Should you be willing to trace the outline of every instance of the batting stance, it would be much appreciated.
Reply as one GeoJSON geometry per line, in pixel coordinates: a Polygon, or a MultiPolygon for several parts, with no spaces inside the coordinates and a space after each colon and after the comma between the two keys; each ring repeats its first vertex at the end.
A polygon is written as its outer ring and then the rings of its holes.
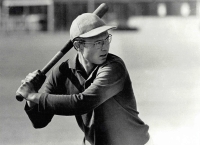
{"type": "Polygon", "coordinates": [[[32,123],[35,128],[43,128],[49,123],[54,115],[63,115],[65,116],[74,115],[80,128],[84,133],[84,137],[83,144],[86,145],[88,142],[92,145],[143,145],[147,143],[149,139],[149,126],[144,123],[138,116],[136,102],[128,72],[122,59],[115,55],[109,53],[110,44],[112,39],[112,35],[108,31],[117,27],[106,25],[103,20],[96,15],[91,13],[85,13],[78,16],[72,23],[70,30],[70,38],[77,52],[76,56],[72,59],[67,60],[53,70],[47,80],[44,93],[39,93],[38,91],[44,82],[46,77],[38,70],[32,73],[28,74],[26,78],[22,82],[22,86],[18,88],[17,92],[21,94],[26,100],[25,110],[32,123]]]}

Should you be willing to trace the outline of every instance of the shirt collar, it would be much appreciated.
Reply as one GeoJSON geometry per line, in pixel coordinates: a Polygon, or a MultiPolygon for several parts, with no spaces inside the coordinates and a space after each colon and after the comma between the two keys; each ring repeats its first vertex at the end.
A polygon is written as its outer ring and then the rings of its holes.
{"type": "Polygon", "coordinates": [[[69,68],[73,69],[80,73],[81,73],[84,78],[90,78],[93,73],[99,68],[98,64],[94,69],[90,75],[90,76],[87,76],[87,75],[84,69],[80,63],[78,57],[78,53],[77,53],[74,58],[70,59],[69,64],[69,68]]]}

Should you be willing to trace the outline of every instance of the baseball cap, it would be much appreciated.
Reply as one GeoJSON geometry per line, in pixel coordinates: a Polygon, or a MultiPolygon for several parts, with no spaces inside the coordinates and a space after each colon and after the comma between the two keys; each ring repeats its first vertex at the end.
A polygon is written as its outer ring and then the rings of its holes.
{"type": "Polygon", "coordinates": [[[79,37],[86,38],[95,36],[104,32],[111,29],[115,29],[117,27],[115,26],[110,26],[106,25],[104,21],[97,16],[96,14],[90,13],[86,13],[79,15],[72,23],[70,29],[70,39],[73,41],[74,38],[79,37]]]}

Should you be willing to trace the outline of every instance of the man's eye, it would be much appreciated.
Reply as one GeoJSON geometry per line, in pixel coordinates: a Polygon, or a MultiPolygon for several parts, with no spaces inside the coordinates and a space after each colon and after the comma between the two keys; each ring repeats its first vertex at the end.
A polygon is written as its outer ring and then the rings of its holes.
{"type": "Polygon", "coordinates": [[[104,42],[102,41],[99,41],[95,42],[95,45],[100,45],[104,42]]]}

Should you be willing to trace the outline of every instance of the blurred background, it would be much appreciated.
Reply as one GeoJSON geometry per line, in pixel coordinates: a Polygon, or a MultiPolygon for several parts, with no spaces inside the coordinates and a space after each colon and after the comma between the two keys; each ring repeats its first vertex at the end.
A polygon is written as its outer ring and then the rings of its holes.
{"type": "MultiPolygon", "coordinates": [[[[41,68],[64,46],[69,39],[69,28],[73,19],[79,14],[87,12],[93,12],[101,3],[106,2],[109,8],[109,10],[103,18],[106,23],[118,26],[118,29],[110,32],[113,36],[110,52],[120,56],[125,62],[131,77],[141,119],[150,126],[150,133],[153,145],[200,145],[200,88],[200,40],[200,0],[123,0],[62,0],[0,0],[0,144],[7,145],[65,145],[63,144],[76,145],[81,144],[83,135],[80,129],[79,129],[73,116],[64,117],[62,116],[55,116],[52,121],[46,128],[40,129],[34,129],[23,109],[25,102],[20,103],[15,100],[15,93],[20,84],[20,82],[28,73],[41,68]]],[[[75,50],[73,49],[59,61],[57,65],[69,58],[73,57],[75,50]]]]}

